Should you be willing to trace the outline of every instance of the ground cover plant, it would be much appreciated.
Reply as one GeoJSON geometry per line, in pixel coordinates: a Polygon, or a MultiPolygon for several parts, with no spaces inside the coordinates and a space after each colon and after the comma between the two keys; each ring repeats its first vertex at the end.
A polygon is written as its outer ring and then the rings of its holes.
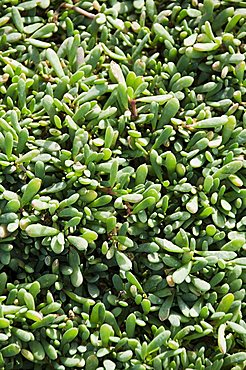
{"type": "Polygon", "coordinates": [[[246,38],[246,2],[238,0],[201,0],[167,1],[163,0],[97,1],[1,0],[0,15],[0,369],[64,370],[69,368],[91,370],[195,369],[199,370],[244,369],[246,365],[245,285],[246,249],[246,172],[245,168],[246,118],[245,42],[246,38]]]}

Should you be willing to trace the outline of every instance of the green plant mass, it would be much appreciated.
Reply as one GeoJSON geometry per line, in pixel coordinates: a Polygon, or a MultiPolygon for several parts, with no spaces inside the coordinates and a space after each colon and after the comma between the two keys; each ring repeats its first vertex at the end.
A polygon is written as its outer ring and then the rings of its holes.
{"type": "Polygon", "coordinates": [[[62,1],[40,0],[0,0],[0,370],[78,370],[242,370],[246,368],[246,300],[246,144],[246,4],[244,0],[68,0],[62,1]]]}

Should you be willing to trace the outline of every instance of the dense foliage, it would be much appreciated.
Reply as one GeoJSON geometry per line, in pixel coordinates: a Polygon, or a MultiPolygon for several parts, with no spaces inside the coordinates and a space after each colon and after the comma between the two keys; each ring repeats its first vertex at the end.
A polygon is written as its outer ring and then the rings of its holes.
{"type": "Polygon", "coordinates": [[[243,0],[192,0],[188,1],[148,0],[122,1],[110,0],[66,2],[43,0],[0,0],[0,319],[0,369],[64,370],[70,368],[90,370],[194,369],[199,370],[244,369],[246,365],[245,285],[246,249],[246,160],[246,85],[245,74],[246,6],[243,0]]]}

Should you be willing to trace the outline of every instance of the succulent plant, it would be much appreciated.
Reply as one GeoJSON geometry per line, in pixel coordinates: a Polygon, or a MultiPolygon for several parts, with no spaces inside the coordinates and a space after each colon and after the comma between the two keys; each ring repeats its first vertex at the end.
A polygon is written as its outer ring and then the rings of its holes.
{"type": "Polygon", "coordinates": [[[137,0],[132,1],[106,0],[90,1],[2,0],[0,12],[0,370],[34,369],[137,370],[185,369],[208,370],[244,369],[246,365],[246,325],[245,321],[246,251],[246,90],[245,67],[246,45],[245,1],[235,0],[185,0],[181,1],[137,0]]]}

